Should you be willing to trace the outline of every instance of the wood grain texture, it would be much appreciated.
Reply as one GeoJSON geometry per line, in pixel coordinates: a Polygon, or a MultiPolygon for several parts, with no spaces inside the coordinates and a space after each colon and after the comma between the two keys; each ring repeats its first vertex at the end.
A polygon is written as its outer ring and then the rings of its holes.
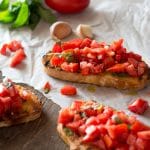
{"type": "Polygon", "coordinates": [[[67,150],[67,147],[60,138],[56,130],[57,122],[58,112],[61,108],[59,106],[48,99],[41,93],[29,86],[25,84],[21,84],[24,86],[31,89],[36,94],[43,103],[43,110],[42,114],[40,118],[34,121],[24,124],[14,126],[10,127],[0,128],[0,150],[67,150]]]}

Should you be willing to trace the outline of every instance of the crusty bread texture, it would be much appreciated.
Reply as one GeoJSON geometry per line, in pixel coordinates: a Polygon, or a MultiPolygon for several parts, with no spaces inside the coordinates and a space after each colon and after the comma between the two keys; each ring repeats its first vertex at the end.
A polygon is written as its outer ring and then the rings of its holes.
{"type": "Polygon", "coordinates": [[[43,56],[42,62],[44,66],[44,69],[45,71],[48,75],[61,80],[69,81],[73,82],[82,83],[94,84],[99,86],[108,87],[113,87],[119,89],[121,89],[126,90],[124,89],[131,90],[137,90],[142,89],[148,84],[149,80],[149,70],[141,77],[122,76],[113,75],[113,74],[108,72],[102,73],[98,75],[91,74],[86,76],[81,74],[82,73],[74,73],[68,72],[61,70],[55,69],[57,68],[52,67],[48,64],[50,60],[53,55],[53,53],[47,53],[47,54],[43,56]]]}

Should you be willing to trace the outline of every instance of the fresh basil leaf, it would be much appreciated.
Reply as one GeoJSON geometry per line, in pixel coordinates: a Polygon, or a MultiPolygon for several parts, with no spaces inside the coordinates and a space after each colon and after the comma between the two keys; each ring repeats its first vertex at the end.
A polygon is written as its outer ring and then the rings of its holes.
{"type": "Polygon", "coordinates": [[[40,20],[40,17],[37,13],[31,12],[29,22],[29,26],[33,31],[39,22],[40,20]]]}
{"type": "Polygon", "coordinates": [[[16,16],[11,12],[8,10],[3,10],[5,11],[1,11],[0,14],[0,22],[3,23],[11,23],[15,20],[16,16]]]}
{"type": "Polygon", "coordinates": [[[6,10],[9,6],[9,2],[11,1],[7,0],[0,0],[0,10],[6,10]]]}
{"type": "Polygon", "coordinates": [[[38,10],[39,14],[43,20],[51,24],[55,22],[56,20],[56,18],[52,12],[48,9],[46,9],[40,5],[38,5],[38,10]]]}
{"type": "Polygon", "coordinates": [[[18,28],[24,26],[28,21],[28,20],[30,13],[28,5],[26,2],[23,2],[19,11],[18,15],[16,19],[12,25],[11,28],[13,29],[14,28],[18,28]]]}
{"type": "Polygon", "coordinates": [[[22,3],[18,1],[18,2],[11,3],[13,4],[10,6],[10,11],[15,14],[18,15],[18,13],[21,7],[22,3]]]}

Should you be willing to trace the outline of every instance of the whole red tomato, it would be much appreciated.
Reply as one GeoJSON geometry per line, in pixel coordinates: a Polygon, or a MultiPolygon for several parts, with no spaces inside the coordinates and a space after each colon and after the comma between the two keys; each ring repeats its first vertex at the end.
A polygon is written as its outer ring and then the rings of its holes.
{"type": "Polygon", "coordinates": [[[46,4],[51,8],[61,13],[76,13],[81,11],[87,7],[89,5],[90,1],[91,0],[45,0],[46,4]]]}

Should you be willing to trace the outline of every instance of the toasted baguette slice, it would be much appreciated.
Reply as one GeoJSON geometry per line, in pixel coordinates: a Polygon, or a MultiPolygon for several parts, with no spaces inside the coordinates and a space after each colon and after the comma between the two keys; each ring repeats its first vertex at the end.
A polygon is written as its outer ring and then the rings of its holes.
{"type": "Polygon", "coordinates": [[[143,145],[143,149],[148,149],[150,140],[147,136],[150,131],[150,127],[137,120],[135,116],[128,116],[125,112],[113,109],[113,108],[97,103],[99,102],[91,101],[75,100],[70,107],[64,108],[61,109],[59,113],[58,120],[57,130],[60,136],[63,140],[70,148],[70,150],[113,150],[121,148],[125,148],[130,149],[131,147],[135,149],[139,149],[139,144],[135,144],[142,139],[144,143],[145,141],[145,145],[143,145]],[[129,142],[131,139],[130,135],[134,134],[133,133],[136,135],[132,137],[137,140],[134,145],[132,144],[134,143],[129,142]],[[137,135],[144,133],[142,132],[146,132],[145,136],[139,136],[137,135]],[[124,135],[126,135],[126,139],[125,137],[124,135]]]}
{"type": "Polygon", "coordinates": [[[26,122],[32,121],[40,117],[42,110],[42,100],[41,93],[40,93],[31,87],[25,84],[19,84],[13,83],[13,85],[18,92],[20,97],[21,95],[22,97],[23,92],[26,92],[27,96],[28,94],[28,99],[24,100],[21,104],[21,110],[17,113],[13,114],[12,112],[6,115],[5,116],[5,117],[0,118],[0,127],[6,127],[14,125],[24,123],[28,123],[26,122]]]}
{"type": "Polygon", "coordinates": [[[122,76],[116,75],[118,74],[113,75],[113,74],[108,72],[102,73],[101,73],[98,75],[92,75],[94,74],[86,75],[87,76],[80,74],[82,73],[74,73],[68,72],[52,67],[49,63],[51,58],[55,55],[57,55],[57,53],[53,53],[49,52],[47,54],[43,56],[42,62],[44,66],[44,69],[45,71],[48,75],[61,80],[69,81],[73,82],[82,83],[94,84],[99,86],[108,87],[113,87],[118,89],[136,90],[142,89],[148,84],[150,75],[149,76],[149,71],[148,69],[146,73],[140,77],[122,76]]]}

